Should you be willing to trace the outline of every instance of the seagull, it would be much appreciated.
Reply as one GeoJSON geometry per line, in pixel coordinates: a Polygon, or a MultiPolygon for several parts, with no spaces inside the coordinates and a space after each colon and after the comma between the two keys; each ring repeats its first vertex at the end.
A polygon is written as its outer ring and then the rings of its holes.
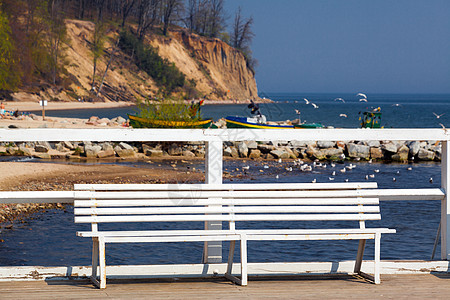
{"type": "Polygon", "coordinates": [[[264,165],[263,168],[268,169],[270,167],[268,165],[264,165]]]}
{"type": "Polygon", "coordinates": [[[396,180],[396,178],[394,176],[392,180],[395,182],[396,180]]]}
{"type": "Polygon", "coordinates": [[[375,174],[373,174],[369,175],[370,178],[374,178],[375,176],[375,174]]]}
{"type": "Polygon", "coordinates": [[[299,115],[302,113],[297,109],[294,109],[296,114],[299,115]]]}
{"type": "Polygon", "coordinates": [[[332,176],[335,176],[336,174],[336,172],[334,170],[332,173],[332,176]]]}
{"type": "Polygon", "coordinates": [[[312,180],[312,183],[316,183],[317,182],[316,178],[312,180]]]}
{"type": "Polygon", "coordinates": [[[279,175],[276,175],[275,178],[278,179],[279,179],[279,175]]]}
{"type": "Polygon", "coordinates": [[[364,98],[367,98],[367,95],[363,93],[359,93],[355,96],[360,96],[364,98]]]}
{"type": "Polygon", "coordinates": [[[347,115],[342,113],[343,114],[338,115],[341,117],[343,117],[347,118],[347,115]]]}
{"type": "Polygon", "coordinates": [[[379,169],[375,169],[374,171],[375,173],[379,173],[381,171],[379,169]]]}
{"type": "Polygon", "coordinates": [[[433,179],[434,178],[430,177],[429,182],[432,183],[433,183],[433,179]]]}
{"type": "Polygon", "coordinates": [[[442,116],[446,114],[444,113],[439,115],[433,112],[433,113],[436,117],[438,119],[442,116]]]}
{"type": "Polygon", "coordinates": [[[412,167],[408,167],[407,170],[410,171],[412,170],[412,167]]]}
{"type": "Polygon", "coordinates": [[[280,159],[279,157],[278,163],[281,163],[282,161],[281,157],[280,159]]]}
{"type": "Polygon", "coordinates": [[[304,98],[303,99],[307,105],[308,104],[310,103],[308,99],[304,98]]]}
{"type": "Polygon", "coordinates": [[[335,98],[334,101],[343,101],[341,102],[345,103],[345,100],[342,98],[335,98]]]}
{"type": "Polygon", "coordinates": [[[245,166],[241,168],[244,170],[249,170],[250,166],[245,166]]]}
{"type": "Polygon", "coordinates": [[[319,106],[313,103],[310,104],[316,109],[320,107],[319,106]]]}
{"type": "Polygon", "coordinates": [[[362,98],[358,100],[361,102],[368,102],[366,98],[362,98]]]}
{"type": "Polygon", "coordinates": [[[336,178],[330,177],[327,178],[331,181],[332,181],[336,178]]]}
{"type": "Polygon", "coordinates": [[[399,107],[403,106],[402,105],[397,103],[398,104],[394,104],[391,106],[399,107]]]}

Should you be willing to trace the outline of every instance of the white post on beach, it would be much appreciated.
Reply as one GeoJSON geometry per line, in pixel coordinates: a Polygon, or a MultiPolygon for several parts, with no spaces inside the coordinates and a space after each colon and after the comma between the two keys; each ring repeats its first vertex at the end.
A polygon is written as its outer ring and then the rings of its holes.
{"type": "MultiPolygon", "coordinates": [[[[223,168],[223,158],[222,141],[220,140],[205,142],[205,178],[206,184],[222,184],[223,168]]],[[[222,243],[219,241],[215,242],[205,242],[203,256],[203,263],[218,263],[222,262],[222,243]]],[[[205,228],[211,230],[222,230],[222,224],[219,220],[215,222],[205,222],[205,228]]]]}
{"type": "Polygon", "coordinates": [[[47,100],[41,100],[39,101],[40,105],[41,107],[42,105],[42,115],[44,121],[45,119],[45,106],[47,106],[47,100]]]}
{"type": "Polygon", "coordinates": [[[450,260],[450,198],[449,194],[450,186],[450,156],[449,141],[442,141],[441,173],[441,188],[445,191],[445,196],[441,204],[441,260],[450,260]]]}

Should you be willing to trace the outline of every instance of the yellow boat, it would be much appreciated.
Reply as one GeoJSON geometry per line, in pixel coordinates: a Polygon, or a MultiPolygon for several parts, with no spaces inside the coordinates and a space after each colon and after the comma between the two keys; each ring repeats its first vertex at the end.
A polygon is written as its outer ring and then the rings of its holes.
{"type": "Polygon", "coordinates": [[[160,120],[148,119],[132,115],[128,115],[130,121],[130,125],[134,128],[207,128],[211,127],[212,123],[212,119],[203,120],[195,121],[180,121],[160,120]]]}

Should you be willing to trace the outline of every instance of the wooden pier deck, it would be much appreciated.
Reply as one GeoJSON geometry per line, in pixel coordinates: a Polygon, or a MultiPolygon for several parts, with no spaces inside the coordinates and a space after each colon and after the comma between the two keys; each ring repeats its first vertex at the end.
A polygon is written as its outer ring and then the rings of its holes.
{"type": "Polygon", "coordinates": [[[383,275],[381,285],[376,285],[351,276],[334,276],[330,277],[318,276],[301,276],[284,278],[256,279],[251,279],[248,287],[242,287],[221,279],[209,280],[138,280],[110,280],[105,290],[96,289],[88,280],[58,280],[36,281],[18,281],[0,282],[0,299],[126,299],[276,299],[353,299],[357,298],[378,299],[448,299],[450,294],[450,273],[435,273],[437,274],[413,275],[383,275]]]}

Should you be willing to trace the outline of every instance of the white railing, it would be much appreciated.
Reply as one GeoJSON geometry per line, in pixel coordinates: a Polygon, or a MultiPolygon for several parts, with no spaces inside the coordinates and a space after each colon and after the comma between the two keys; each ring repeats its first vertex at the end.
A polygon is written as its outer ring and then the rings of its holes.
{"type": "MultiPolygon", "coordinates": [[[[267,130],[257,129],[152,129],[0,129],[0,142],[55,141],[97,141],[123,142],[178,141],[182,142],[193,141],[204,141],[206,148],[205,171],[206,183],[217,184],[222,183],[223,162],[222,151],[223,141],[273,141],[277,140],[292,141],[346,141],[355,140],[359,141],[378,140],[403,141],[426,141],[430,140],[442,142],[441,189],[380,189],[368,192],[372,196],[378,197],[382,200],[441,200],[441,260],[450,260],[450,206],[448,192],[450,188],[450,152],[449,147],[450,133],[445,129],[303,129],[285,129],[281,130],[271,129],[267,130]]],[[[73,201],[73,192],[58,192],[44,191],[42,192],[0,192],[0,203],[54,203],[58,202],[69,203],[73,201]]],[[[221,260],[221,247],[205,247],[205,257],[209,257],[209,262],[216,262],[221,260]]],[[[218,224],[207,224],[208,228],[216,228],[222,225],[218,224]]]]}

